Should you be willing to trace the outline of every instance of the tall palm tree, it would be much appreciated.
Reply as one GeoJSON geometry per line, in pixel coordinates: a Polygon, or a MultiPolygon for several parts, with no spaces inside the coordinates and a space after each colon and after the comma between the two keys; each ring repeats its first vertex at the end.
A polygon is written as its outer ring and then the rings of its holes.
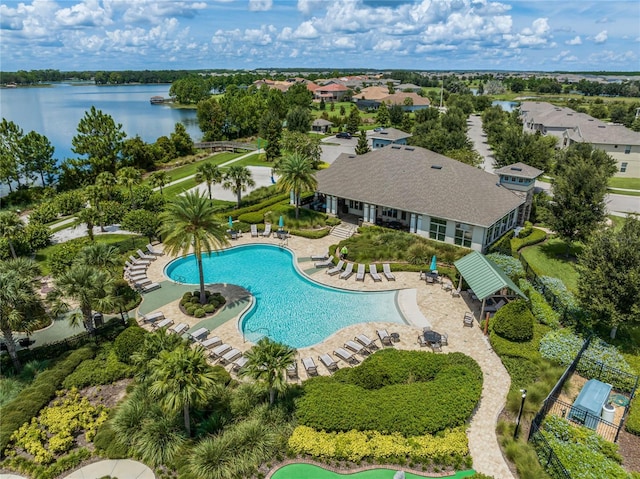
{"type": "Polygon", "coordinates": [[[114,281],[109,273],[88,265],[75,263],[59,277],[55,281],[55,288],[50,294],[50,298],[53,302],[52,311],[56,314],[68,311],[72,308],[65,300],[70,299],[79,305],[80,312],[72,314],[69,318],[71,324],[75,326],[81,321],[88,332],[93,331],[94,327],[92,312],[96,308],[105,309],[113,306],[112,290],[114,281]]]}
{"type": "Polygon", "coordinates": [[[203,346],[192,348],[188,345],[183,345],[172,351],[162,351],[157,359],[151,360],[151,382],[149,390],[152,395],[157,398],[166,409],[173,413],[183,412],[185,429],[189,437],[191,436],[190,409],[206,402],[208,397],[208,391],[215,385],[216,375],[207,362],[203,346]]]}
{"type": "Polygon", "coordinates": [[[141,175],[140,170],[134,167],[124,167],[117,172],[117,179],[118,183],[128,188],[130,196],[132,209],[135,209],[135,203],[133,193],[133,186],[139,184],[141,180],[141,175]]]}
{"type": "Polygon", "coordinates": [[[196,182],[199,183],[206,182],[210,202],[212,199],[212,187],[214,184],[221,183],[223,179],[223,175],[222,171],[218,167],[218,166],[211,162],[207,162],[200,164],[197,168],[197,173],[195,177],[196,182]]]}
{"type": "Polygon", "coordinates": [[[152,187],[158,188],[162,196],[163,193],[163,187],[170,183],[172,181],[172,177],[165,171],[159,170],[161,171],[156,171],[152,173],[149,177],[149,181],[152,187]]]}
{"type": "Polygon", "coordinates": [[[105,171],[97,175],[95,182],[95,186],[105,193],[108,199],[111,199],[113,190],[117,183],[118,182],[116,178],[112,173],[105,171]]]}
{"type": "Polygon", "coordinates": [[[317,181],[314,174],[310,160],[306,157],[298,152],[290,152],[283,157],[278,166],[278,172],[280,176],[277,182],[278,191],[293,192],[295,205],[296,219],[299,217],[299,212],[300,196],[302,192],[309,191],[314,191],[317,187],[317,181]]]}
{"type": "Polygon", "coordinates": [[[210,253],[228,245],[226,234],[226,227],[216,215],[210,202],[198,192],[187,192],[183,196],[179,196],[171,203],[167,207],[161,218],[162,224],[160,228],[160,233],[164,239],[165,251],[173,255],[186,255],[193,249],[198,266],[200,287],[200,303],[206,303],[202,257],[203,252],[210,253]]]}
{"type": "Polygon", "coordinates": [[[111,272],[115,267],[120,266],[121,262],[120,253],[118,248],[107,244],[98,242],[87,246],[81,249],[74,262],[78,264],[82,264],[111,272]]]}
{"type": "Polygon", "coordinates": [[[153,359],[157,358],[162,351],[173,351],[179,346],[183,344],[184,340],[178,335],[168,334],[162,329],[149,334],[145,335],[144,341],[142,347],[132,355],[132,360],[136,370],[136,379],[141,383],[145,382],[149,377],[152,371],[150,364],[153,359]]]}
{"type": "Polygon", "coordinates": [[[258,381],[264,381],[269,389],[269,399],[270,405],[274,403],[277,392],[283,391],[287,385],[285,375],[287,366],[293,364],[296,350],[288,346],[274,341],[267,337],[262,337],[252,349],[244,354],[248,361],[244,368],[240,370],[240,375],[244,376],[248,376],[258,381]]]}
{"type": "Polygon", "coordinates": [[[251,171],[245,167],[237,165],[233,165],[225,172],[223,180],[224,180],[223,187],[225,189],[229,189],[237,195],[237,206],[240,207],[241,203],[241,194],[249,187],[255,187],[255,182],[252,178],[251,171]]]}
{"type": "Polygon", "coordinates": [[[0,261],[0,326],[9,355],[17,372],[21,369],[21,364],[17,355],[13,331],[22,331],[28,334],[32,332],[32,327],[37,319],[45,316],[45,310],[36,289],[37,280],[35,278],[39,271],[36,263],[29,259],[22,258],[6,261],[0,261]]]}
{"type": "MultiPolygon", "coordinates": [[[[97,214],[92,216],[98,219],[100,227],[101,232],[105,232],[103,217],[101,210],[101,205],[100,205],[105,193],[103,189],[95,185],[89,185],[84,188],[84,197],[89,203],[90,208],[94,209],[97,214]]],[[[91,239],[93,240],[92,234],[90,234],[91,239]]]]}
{"type": "Polygon", "coordinates": [[[10,249],[12,257],[15,259],[17,256],[13,242],[24,229],[24,224],[17,213],[10,211],[0,212],[0,236],[7,239],[10,249]]]}

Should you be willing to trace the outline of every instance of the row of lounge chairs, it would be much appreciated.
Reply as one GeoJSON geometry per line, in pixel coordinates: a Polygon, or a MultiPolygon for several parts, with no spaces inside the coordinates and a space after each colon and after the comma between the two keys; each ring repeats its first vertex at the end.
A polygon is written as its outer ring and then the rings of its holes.
{"type": "Polygon", "coordinates": [[[147,277],[147,267],[160,256],[164,254],[160,251],[156,250],[151,244],[147,244],[147,253],[139,249],[137,250],[138,258],[130,254],[129,261],[125,261],[125,266],[124,277],[128,282],[142,293],[146,293],[161,288],[161,284],[154,282],[147,277]]]}
{"type": "MultiPolygon", "coordinates": [[[[341,260],[333,267],[333,263],[334,256],[329,256],[328,258],[317,262],[313,265],[317,268],[330,268],[325,272],[330,275],[334,275],[339,274],[339,279],[349,279],[353,274],[353,270],[355,263],[352,263],[341,260]],[[345,264],[346,262],[346,267],[343,271],[345,264]]],[[[369,274],[374,281],[375,282],[382,281],[382,276],[378,273],[376,264],[369,264],[369,274]]],[[[364,281],[366,273],[365,272],[365,264],[357,264],[356,281],[364,281]]],[[[383,265],[383,274],[388,281],[395,281],[395,277],[391,271],[388,262],[383,265]]],[[[312,259],[320,257],[318,256],[312,256],[312,259]]]]}
{"type": "MultiPolygon", "coordinates": [[[[336,348],[333,353],[336,357],[351,366],[359,364],[361,360],[355,356],[357,354],[364,358],[368,356],[379,349],[376,343],[365,335],[361,334],[346,342],[343,347],[336,348]]],[[[332,373],[339,369],[338,361],[329,353],[318,355],[318,361],[322,363],[329,372],[332,373]]],[[[318,374],[317,365],[312,357],[307,357],[302,359],[303,366],[308,376],[314,376],[318,374]]],[[[297,367],[297,362],[294,362],[291,366],[287,368],[287,376],[292,379],[298,378],[297,367]]]]}
{"type": "Polygon", "coordinates": [[[268,237],[270,236],[272,231],[271,229],[272,227],[270,223],[266,223],[265,228],[263,232],[258,232],[256,224],[252,224],[251,227],[251,236],[254,237],[262,236],[264,237],[268,237]]]}

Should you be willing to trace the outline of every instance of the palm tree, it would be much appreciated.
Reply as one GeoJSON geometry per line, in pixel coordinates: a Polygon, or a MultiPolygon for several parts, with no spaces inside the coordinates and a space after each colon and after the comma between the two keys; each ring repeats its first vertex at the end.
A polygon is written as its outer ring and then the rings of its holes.
{"type": "Polygon", "coordinates": [[[299,217],[299,212],[300,196],[303,191],[314,191],[317,187],[317,182],[309,159],[303,155],[297,152],[286,153],[279,164],[278,171],[280,177],[277,182],[277,186],[278,190],[288,192],[294,192],[296,219],[299,217]]]}
{"type": "Polygon", "coordinates": [[[168,334],[162,329],[146,335],[142,347],[132,355],[132,361],[136,371],[136,379],[141,383],[145,382],[149,377],[152,371],[150,364],[153,359],[157,358],[162,351],[173,351],[179,346],[183,344],[184,340],[178,335],[168,334]]]}
{"type": "Polygon", "coordinates": [[[104,309],[111,308],[113,304],[112,292],[113,284],[113,279],[109,273],[88,265],[75,263],[55,281],[55,288],[50,294],[50,298],[53,302],[52,310],[56,315],[70,310],[70,306],[64,299],[70,299],[79,305],[80,312],[72,314],[69,318],[72,325],[77,325],[81,320],[88,333],[94,330],[92,311],[97,308],[104,309]]]}
{"type": "Polygon", "coordinates": [[[157,359],[151,360],[151,382],[149,390],[152,395],[159,400],[163,407],[173,413],[183,412],[185,429],[189,438],[191,436],[190,409],[205,403],[208,397],[208,391],[214,386],[216,379],[215,373],[207,362],[204,348],[199,345],[192,349],[189,345],[183,345],[172,351],[162,351],[157,359]]]}
{"type": "Polygon", "coordinates": [[[92,242],[94,241],[94,227],[96,223],[101,221],[101,215],[96,209],[92,208],[82,208],[76,215],[75,225],[86,224],[87,230],[87,234],[92,242]]]}
{"type": "Polygon", "coordinates": [[[255,182],[252,178],[251,171],[245,167],[237,165],[233,165],[225,172],[223,187],[225,189],[229,189],[237,195],[237,206],[240,207],[241,203],[241,194],[249,187],[255,187],[255,182]]]}
{"type": "Polygon", "coordinates": [[[149,177],[149,181],[152,187],[159,188],[160,193],[163,194],[163,187],[170,183],[172,180],[171,176],[165,171],[157,171],[152,173],[149,177]]]}
{"type": "Polygon", "coordinates": [[[226,235],[226,227],[216,215],[210,202],[198,192],[187,192],[183,196],[179,196],[171,203],[167,207],[161,218],[162,224],[159,231],[164,239],[165,250],[170,254],[186,256],[192,248],[198,264],[200,287],[200,303],[206,303],[202,257],[203,251],[209,253],[216,251],[229,244],[226,235]]]}
{"type": "Polygon", "coordinates": [[[105,193],[108,199],[111,199],[113,189],[117,183],[117,179],[112,173],[105,171],[97,175],[95,182],[95,186],[105,193]]]}
{"type": "Polygon", "coordinates": [[[135,203],[133,193],[133,186],[139,184],[141,180],[141,173],[137,168],[133,167],[124,167],[117,172],[117,180],[121,185],[126,186],[129,190],[131,202],[132,209],[135,209],[135,203]]]}
{"type": "MultiPolygon", "coordinates": [[[[104,196],[104,190],[96,185],[89,185],[84,188],[84,193],[85,199],[89,202],[90,208],[94,209],[97,214],[92,216],[98,219],[100,227],[101,232],[105,232],[103,219],[103,215],[101,213],[100,203],[104,196]]],[[[90,236],[93,241],[93,236],[91,231],[90,236]]]]}
{"type": "Polygon", "coordinates": [[[275,402],[276,392],[282,392],[287,386],[285,375],[287,366],[293,364],[296,350],[288,346],[274,341],[267,337],[262,337],[252,349],[244,354],[248,361],[244,368],[240,370],[240,375],[244,376],[248,376],[258,381],[264,381],[269,389],[269,401],[271,405],[275,402]]]}
{"type": "Polygon", "coordinates": [[[10,248],[11,254],[14,259],[17,258],[13,242],[24,229],[24,224],[17,213],[10,211],[0,212],[0,237],[6,238],[10,248]]]}
{"type": "Polygon", "coordinates": [[[22,368],[17,355],[15,341],[13,331],[23,331],[30,335],[34,322],[45,315],[45,310],[36,289],[37,280],[35,278],[39,271],[36,263],[29,259],[22,258],[6,261],[0,261],[0,326],[9,355],[17,372],[22,368]]]}
{"type": "Polygon", "coordinates": [[[222,171],[218,167],[218,166],[211,162],[201,163],[197,168],[197,173],[195,177],[196,182],[199,183],[206,182],[208,190],[209,200],[212,201],[212,187],[214,184],[221,183],[223,179],[223,175],[222,171]]]}
{"type": "Polygon", "coordinates": [[[78,264],[82,264],[111,272],[115,267],[120,266],[121,262],[120,254],[118,248],[107,244],[98,242],[84,247],[78,254],[74,262],[78,264]]]}

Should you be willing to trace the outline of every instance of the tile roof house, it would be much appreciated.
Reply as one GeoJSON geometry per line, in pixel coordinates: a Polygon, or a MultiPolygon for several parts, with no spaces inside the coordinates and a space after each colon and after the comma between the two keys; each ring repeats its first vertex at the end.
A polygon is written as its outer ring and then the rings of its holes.
{"type": "Polygon", "coordinates": [[[559,138],[559,148],[565,148],[576,142],[590,143],[596,148],[603,150],[616,160],[618,168],[617,177],[640,177],[640,132],[635,132],[621,125],[603,122],[586,114],[578,112],[566,107],[558,107],[545,102],[521,102],[520,110],[524,131],[537,132],[546,135],[552,135],[559,138]]]}
{"type": "Polygon", "coordinates": [[[497,176],[423,148],[395,145],[390,146],[361,155],[341,154],[330,167],[317,173],[318,186],[317,192],[325,196],[327,213],[338,215],[356,215],[366,223],[388,225],[403,228],[422,236],[483,251],[505,233],[517,225],[518,212],[525,200],[502,185],[497,176]]]}
{"type": "Polygon", "coordinates": [[[329,83],[331,84],[317,87],[314,92],[314,98],[318,100],[323,99],[326,101],[339,101],[345,96],[349,89],[345,86],[341,84],[333,83],[329,83]]]}

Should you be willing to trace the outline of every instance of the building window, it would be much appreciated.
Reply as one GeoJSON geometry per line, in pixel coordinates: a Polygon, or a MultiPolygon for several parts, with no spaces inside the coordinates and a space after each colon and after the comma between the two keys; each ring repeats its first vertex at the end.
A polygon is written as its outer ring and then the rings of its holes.
{"type": "Polygon", "coordinates": [[[507,229],[509,221],[509,215],[506,215],[501,219],[500,224],[500,234],[503,234],[507,229]]]}
{"type": "Polygon", "coordinates": [[[623,153],[627,154],[630,154],[631,150],[631,145],[627,145],[626,147],[625,145],[625,152],[623,153]]]}
{"type": "Polygon", "coordinates": [[[620,167],[620,171],[621,173],[625,173],[627,169],[628,163],[626,162],[622,162],[620,167]]]}
{"type": "Polygon", "coordinates": [[[490,226],[487,231],[485,244],[487,244],[491,243],[495,225],[490,226]]]}
{"type": "Polygon", "coordinates": [[[435,218],[431,218],[430,223],[429,237],[436,240],[443,241],[445,240],[446,232],[446,223],[447,223],[445,219],[435,218]]]}
{"type": "Polygon", "coordinates": [[[397,218],[398,214],[398,212],[396,209],[384,208],[382,210],[382,216],[390,217],[393,218],[397,218]]]}
{"type": "Polygon", "coordinates": [[[466,247],[471,247],[472,239],[473,227],[469,225],[460,223],[456,223],[454,242],[457,246],[458,245],[466,247]]]}
{"type": "Polygon", "coordinates": [[[358,210],[362,210],[363,208],[362,203],[358,201],[350,200],[349,201],[349,206],[351,209],[358,210]]]}

